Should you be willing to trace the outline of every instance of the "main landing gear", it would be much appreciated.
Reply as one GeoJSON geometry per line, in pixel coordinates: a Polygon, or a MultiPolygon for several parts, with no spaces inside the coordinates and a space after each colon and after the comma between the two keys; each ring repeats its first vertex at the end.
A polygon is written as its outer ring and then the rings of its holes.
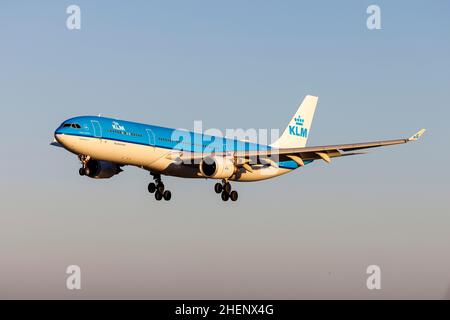
{"type": "Polygon", "coordinates": [[[231,184],[227,181],[225,180],[224,179],[222,183],[217,183],[215,184],[214,189],[217,194],[221,194],[221,199],[224,201],[228,201],[230,198],[233,202],[238,200],[238,195],[237,191],[233,190],[232,192],[231,184]]]}
{"type": "Polygon", "coordinates": [[[171,200],[171,191],[167,190],[165,190],[165,187],[161,180],[161,175],[159,174],[155,174],[151,173],[153,177],[155,182],[149,183],[148,187],[148,191],[155,194],[155,198],[158,202],[159,201],[163,199],[167,201],[171,200]]]}

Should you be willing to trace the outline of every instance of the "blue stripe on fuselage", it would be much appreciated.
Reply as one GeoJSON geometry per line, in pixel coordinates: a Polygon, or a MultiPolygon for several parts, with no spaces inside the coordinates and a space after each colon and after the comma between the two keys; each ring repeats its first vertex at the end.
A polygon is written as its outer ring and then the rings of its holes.
{"type": "Polygon", "coordinates": [[[87,137],[100,137],[107,139],[152,146],[168,149],[182,150],[190,152],[221,152],[271,150],[270,146],[214,136],[191,132],[186,130],[174,129],[119,120],[101,117],[87,116],[77,117],[66,120],[55,132],[56,135],[61,133],[87,137]],[[66,123],[72,123],[81,125],[81,129],[69,127],[62,127],[66,123]]]}

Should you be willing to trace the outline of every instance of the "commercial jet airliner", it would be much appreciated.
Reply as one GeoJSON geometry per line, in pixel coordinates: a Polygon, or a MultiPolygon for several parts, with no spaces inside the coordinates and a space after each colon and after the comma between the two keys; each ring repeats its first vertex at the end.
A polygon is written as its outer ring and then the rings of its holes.
{"type": "Polygon", "coordinates": [[[215,192],[221,195],[223,201],[238,200],[238,192],[232,189],[230,181],[239,181],[243,182],[264,180],[285,174],[316,160],[321,160],[330,164],[331,158],[359,154],[359,150],[376,147],[401,144],[417,140],[426,130],[422,129],[410,138],[338,145],[306,146],[318,98],[314,96],[306,96],[279,139],[271,145],[253,143],[248,141],[214,136],[188,131],[113,119],[99,116],[84,116],[72,118],[65,121],[57,128],[54,134],[55,139],[52,145],[63,147],[77,156],[83,165],[79,170],[79,175],[97,179],[110,178],[123,171],[122,167],[126,165],[137,166],[150,172],[154,180],[148,186],[148,191],[154,194],[156,200],[171,200],[171,192],[166,189],[161,179],[162,175],[190,178],[205,178],[222,180],[214,185],[215,192]]]}

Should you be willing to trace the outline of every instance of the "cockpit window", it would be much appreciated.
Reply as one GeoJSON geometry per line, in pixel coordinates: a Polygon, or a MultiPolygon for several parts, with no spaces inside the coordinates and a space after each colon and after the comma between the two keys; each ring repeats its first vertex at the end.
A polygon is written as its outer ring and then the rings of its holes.
{"type": "Polygon", "coordinates": [[[80,129],[82,127],[79,124],[75,123],[67,123],[63,124],[63,127],[66,128],[71,127],[76,129],[80,129]]]}

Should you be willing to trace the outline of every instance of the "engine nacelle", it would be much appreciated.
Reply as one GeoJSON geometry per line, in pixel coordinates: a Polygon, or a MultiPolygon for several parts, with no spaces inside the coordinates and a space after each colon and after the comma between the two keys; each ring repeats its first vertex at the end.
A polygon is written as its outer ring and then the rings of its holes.
{"type": "Polygon", "coordinates": [[[90,178],[101,179],[110,178],[115,175],[121,172],[122,170],[118,165],[107,161],[89,160],[86,165],[86,175],[90,177],[90,178]]]}
{"type": "Polygon", "coordinates": [[[202,175],[208,178],[222,179],[226,179],[231,177],[236,171],[236,167],[233,162],[232,158],[226,157],[205,157],[200,164],[200,171],[202,175]]]}

